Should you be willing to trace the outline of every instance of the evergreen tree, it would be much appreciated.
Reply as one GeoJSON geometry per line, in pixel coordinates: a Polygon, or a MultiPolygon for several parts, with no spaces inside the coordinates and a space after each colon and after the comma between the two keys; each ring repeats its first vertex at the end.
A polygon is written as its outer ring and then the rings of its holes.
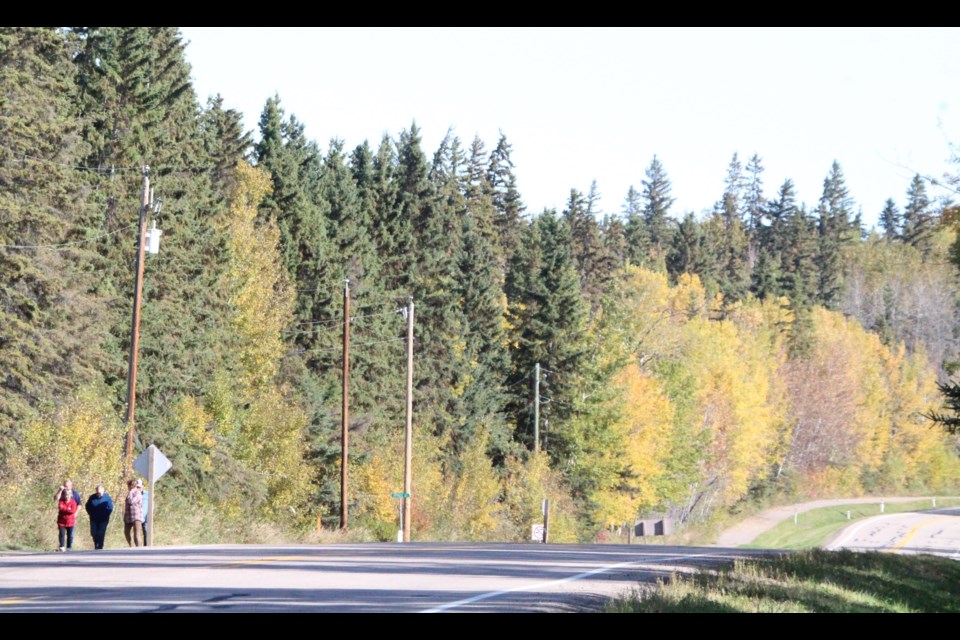
{"type": "Polygon", "coordinates": [[[512,148],[502,131],[496,146],[490,154],[488,172],[488,181],[492,190],[493,205],[496,213],[496,225],[499,232],[498,252],[502,257],[502,269],[505,269],[517,249],[523,229],[523,206],[513,171],[514,166],[511,158],[512,148]]]}
{"type": "Polygon", "coordinates": [[[643,216],[654,257],[664,256],[670,244],[673,233],[673,227],[669,218],[669,210],[675,200],[671,195],[672,185],[661,162],[654,156],[646,171],[646,180],[642,181],[643,187],[643,216]]]}
{"type": "MultiPolygon", "coordinates": [[[[541,398],[541,438],[546,442],[549,434],[561,429],[563,422],[571,416],[580,365],[587,354],[584,333],[587,311],[580,293],[574,258],[571,254],[570,232],[565,219],[558,218],[555,212],[547,210],[531,223],[511,264],[506,285],[512,328],[511,342],[516,345],[512,352],[512,375],[514,392],[509,407],[517,422],[517,437],[528,449],[533,449],[532,377],[535,364],[539,362],[545,374],[540,386],[541,398]],[[522,384],[521,380],[529,380],[531,384],[522,384]]],[[[554,455],[550,444],[545,447],[554,455]]]]}
{"type": "MultiPolygon", "coordinates": [[[[137,435],[162,447],[172,441],[172,409],[184,395],[200,396],[210,381],[222,355],[220,347],[224,339],[223,310],[229,301],[216,284],[226,264],[225,236],[215,223],[224,210],[224,186],[213,184],[217,161],[230,156],[201,129],[201,111],[190,80],[190,68],[184,57],[185,44],[177,28],[95,27],[74,30],[78,39],[75,60],[79,92],[76,98],[84,115],[84,137],[90,149],[84,164],[102,169],[89,175],[95,195],[91,202],[101,211],[101,224],[115,228],[133,223],[140,207],[140,166],[150,165],[151,186],[164,205],[157,225],[164,229],[162,253],[147,260],[144,281],[137,400],[137,435]]],[[[137,248],[131,234],[116,234],[99,246],[105,267],[101,273],[103,290],[119,302],[110,308],[109,364],[104,365],[105,379],[113,388],[117,405],[125,401],[133,278],[131,270],[137,248]]]]}
{"type": "Polygon", "coordinates": [[[725,223],[729,228],[734,218],[743,222],[743,199],[744,184],[743,167],[738,157],[738,153],[734,152],[727,169],[727,175],[724,181],[725,185],[724,196],[721,200],[720,205],[728,218],[725,223]]]}
{"type": "Polygon", "coordinates": [[[804,208],[793,206],[787,207],[786,203],[792,201],[792,192],[788,194],[781,190],[780,209],[790,212],[786,220],[782,235],[781,248],[781,262],[780,289],[791,301],[791,305],[794,310],[809,309],[816,300],[819,272],[816,261],[818,257],[818,243],[819,239],[815,220],[805,212],[804,208]]]}
{"type": "Polygon", "coordinates": [[[751,278],[751,291],[760,298],[783,295],[782,282],[782,262],[785,249],[785,229],[790,218],[795,212],[795,196],[792,180],[786,179],[780,189],[777,198],[766,203],[762,210],[760,222],[753,235],[754,249],[757,257],[751,278]]]}
{"type": "Polygon", "coordinates": [[[885,239],[892,241],[902,238],[901,231],[902,217],[893,199],[888,197],[879,216],[880,225],[883,230],[885,239]]]}
{"type": "Polygon", "coordinates": [[[608,280],[613,278],[613,269],[621,267],[628,262],[628,247],[625,226],[619,216],[608,215],[603,218],[600,228],[603,245],[603,251],[608,267],[608,280]]]}
{"type": "Polygon", "coordinates": [[[745,188],[744,211],[748,233],[753,237],[760,226],[764,213],[766,202],[763,195],[763,184],[761,175],[764,170],[761,158],[755,153],[750,159],[746,168],[747,176],[745,188]]]}
{"type": "Polygon", "coordinates": [[[239,161],[246,158],[253,145],[251,133],[243,131],[241,113],[232,109],[224,109],[222,96],[218,95],[209,100],[207,109],[201,115],[200,126],[205,155],[209,157],[214,166],[214,181],[226,194],[232,185],[232,177],[234,169],[239,161]]]}
{"type": "Polygon", "coordinates": [[[275,96],[267,101],[260,119],[261,138],[255,149],[258,166],[266,170],[271,177],[272,189],[263,199],[259,208],[260,220],[273,220],[279,228],[282,254],[288,274],[297,284],[295,317],[296,329],[289,336],[298,348],[306,351],[305,358],[308,368],[318,374],[333,366],[333,359],[325,350],[332,348],[336,340],[331,324],[337,319],[335,312],[343,278],[331,261],[332,249],[328,227],[329,204],[321,195],[321,158],[315,143],[306,140],[302,125],[293,116],[285,120],[279,97],[275,96]]]}
{"type": "Polygon", "coordinates": [[[719,287],[726,301],[734,302],[742,299],[749,288],[751,267],[749,257],[750,248],[741,210],[743,185],[742,167],[735,152],[728,168],[728,174],[725,182],[727,186],[721,200],[715,207],[714,213],[708,224],[711,229],[708,233],[714,244],[713,252],[719,260],[717,274],[719,287]]]}
{"type": "Polygon", "coordinates": [[[702,225],[697,221],[692,213],[687,213],[679,224],[673,238],[667,259],[666,264],[669,275],[674,282],[683,274],[697,274],[704,283],[716,283],[718,274],[718,263],[715,244],[709,241],[702,225]]]}
{"type": "Polygon", "coordinates": [[[651,243],[644,219],[643,205],[640,193],[631,185],[626,196],[622,212],[625,221],[624,230],[627,260],[632,264],[649,267],[651,243]]]}
{"type": "Polygon", "coordinates": [[[930,208],[931,203],[927,195],[925,184],[919,175],[915,175],[908,188],[906,196],[907,200],[903,214],[903,230],[902,234],[904,241],[914,246],[924,255],[928,255],[932,247],[932,236],[935,220],[930,208]]]}
{"type": "Polygon", "coordinates": [[[508,427],[504,384],[510,371],[510,361],[504,323],[505,305],[502,276],[494,249],[485,236],[477,231],[474,215],[463,216],[462,239],[458,256],[459,275],[457,288],[460,308],[464,310],[464,326],[465,350],[460,365],[464,368],[463,423],[459,431],[458,443],[463,446],[471,442],[485,429],[490,435],[489,447],[499,462],[513,449],[511,432],[508,427]]]}
{"type": "Polygon", "coordinates": [[[462,371],[457,351],[462,348],[463,311],[458,304],[456,283],[458,276],[456,258],[459,250],[460,228],[458,213],[464,209],[461,187],[464,158],[458,142],[448,134],[437,153],[432,167],[427,162],[422,150],[419,130],[414,123],[410,129],[401,133],[398,151],[399,200],[401,215],[410,220],[414,235],[410,263],[410,289],[417,305],[417,354],[421,362],[415,370],[415,384],[421,403],[419,413],[423,424],[435,434],[444,438],[455,438],[463,412],[458,388],[461,384],[462,371]]]}
{"type": "MultiPolygon", "coordinates": [[[[500,230],[497,225],[497,214],[495,202],[496,194],[490,180],[491,175],[488,169],[488,159],[485,149],[485,145],[479,137],[475,137],[471,144],[466,166],[462,189],[463,195],[468,201],[470,214],[474,219],[475,231],[484,235],[488,245],[496,252],[499,246],[500,236],[500,230]]],[[[504,264],[502,257],[494,255],[499,266],[504,264]]]]}
{"type": "MultiPolygon", "coordinates": [[[[34,28],[4,28],[0,30],[0,182],[0,367],[0,436],[11,436],[11,430],[33,416],[38,405],[49,403],[79,387],[99,381],[108,299],[95,270],[104,266],[96,254],[97,238],[119,230],[95,224],[94,209],[87,204],[90,192],[75,165],[81,164],[86,149],[79,139],[79,122],[71,98],[75,91],[68,39],[57,30],[34,28]]],[[[0,438],[0,458],[12,439],[0,438]]]]}
{"type": "Polygon", "coordinates": [[[829,174],[824,181],[823,191],[817,211],[818,219],[819,247],[818,265],[820,270],[817,294],[817,301],[830,309],[838,305],[842,279],[842,251],[844,247],[860,237],[860,230],[851,219],[852,207],[853,202],[846,187],[842,171],[838,163],[834,160],[829,174]]]}
{"type": "Polygon", "coordinates": [[[598,307],[605,283],[609,276],[609,270],[594,209],[598,203],[599,196],[594,180],[589,195],[586,199],[577,189],[572,189],[563,216],[570,230],[572,253],[576,263],[580,279],[580,288],[592,311],[598,307]]]}

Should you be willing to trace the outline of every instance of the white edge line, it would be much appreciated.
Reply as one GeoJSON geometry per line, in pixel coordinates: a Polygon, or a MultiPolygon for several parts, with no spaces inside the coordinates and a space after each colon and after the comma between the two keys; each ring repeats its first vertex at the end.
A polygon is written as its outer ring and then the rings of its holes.
{"type": "Polygon", "coordinates": [[[846,535],[826,547],[827,550],[834,550],[845,545],[849,539],[853,537],[861,528],[874,523],[879,520],[901,515],[913,512],[903,512],[898,513],[874,516],[863,521],[849,529],[846,535]]]}
{"type": "MultiPolygon", "coordinates": [[[[495,597],[512,592],[530,591],[577,580],[594,575],[627,566],[638,564],[651,564],[649,557],[644,559],[626,562],[606,566],[583,573],[561,579],[545,582],[532,584],[478,595],[422,611],[420,613],[438,613],[467,604],[495,597]]],[[[684,555],[655,559],[661,562],[696,558],[716,556],[723,557],[716,553],[702,553],[704,554],[684,555]]]]}

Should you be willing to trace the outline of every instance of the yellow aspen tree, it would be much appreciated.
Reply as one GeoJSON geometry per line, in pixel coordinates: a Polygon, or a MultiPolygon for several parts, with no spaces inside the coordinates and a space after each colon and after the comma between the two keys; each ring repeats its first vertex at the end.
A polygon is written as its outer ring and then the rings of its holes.
{"type": "Polygon", "coordinates": [[[295,301],[292,288],[287,281],[279,250],[279,232],[273,221],[256,224],[257,206],[271,188],[268,173],[241,161],[236,167],[234,185],[227,213],[222,222],[227,234],[229,263],[223,285],[228,292],[230,304],[228,323],[234,337],[232,351],[235,361],[233,386],[222,380],[231,391],[222,391],[221,403],[245,406],[244,411],[232,412],[238,426],[224,428],[234,433],[233,454],[250,465],[253,472],[262,479],[267,489],[267,512],[275,517],[293,512],[307,500],[311,474],[303,458],[303,436],[308,417],[277,377],[280,362],[284,355],[282,331],[292,320],[295,301]]]}
{"type": "Polygon", "coordinates": [[[594,521],[606,526],[631,522],[643,509],[652,509],[658,502],[657,481],[666,472],[666,461],[673,423],[673,411],[668,397],[663,393],[658,382],[634,362],[623,368],[615,377],[613,383],[619,393],[620,411],[612,427],[618,444],[614,450],[607,452],[612,458],[612,472],[603,478],[591,498],[595,510],[594,521]]]}

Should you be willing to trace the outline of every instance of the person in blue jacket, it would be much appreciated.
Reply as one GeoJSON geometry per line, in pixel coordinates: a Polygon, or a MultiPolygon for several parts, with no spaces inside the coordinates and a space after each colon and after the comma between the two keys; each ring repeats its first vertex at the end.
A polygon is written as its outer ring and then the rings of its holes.
{"type": "Polygon", "coordinates": [[[95,549],[103,549],[105,536],[110,517],[114,508],[113,502],[111,498],[106,492],[102,485],[96,486],[96,492],[89,497],[86,502],[85,508],[90,520],[90,529],[94,544],[95,549]]]}

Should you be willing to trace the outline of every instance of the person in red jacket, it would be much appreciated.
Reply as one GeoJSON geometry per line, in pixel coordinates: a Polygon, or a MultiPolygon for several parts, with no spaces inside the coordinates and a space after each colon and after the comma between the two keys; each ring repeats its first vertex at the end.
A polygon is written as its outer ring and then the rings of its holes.
{"type": "Polygon", "coordinates": [[[59,510],[57,522],[59,530],[59,552],[63,552],[72,548],[76,515],[78,508],[78,504],[74,498],[70,490],[64,489],[60,495],[58,506],[59,510]]]}

